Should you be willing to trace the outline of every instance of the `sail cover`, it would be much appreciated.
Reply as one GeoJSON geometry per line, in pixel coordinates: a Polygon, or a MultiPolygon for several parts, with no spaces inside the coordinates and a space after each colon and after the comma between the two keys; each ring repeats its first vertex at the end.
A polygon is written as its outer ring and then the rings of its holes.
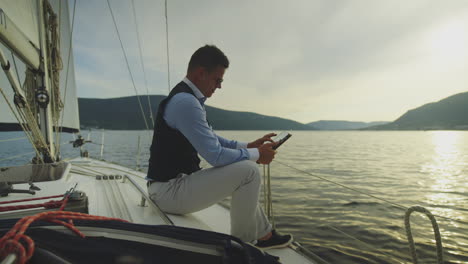
{"type": "Polygon", "coordinates": [[[38,14],[37,10],[38,2],[37,0],[21,0],[17,1],[5,0],[0,0],[0,7],[3,11],[8,17],[24,34],[36,47],[39,47],[38,14]]]}
{"type": "MultiPolygon", "coordinates": [[[[60,49],[63,66],[60,76],[60,94],[64,107],[62,112],[63,118],[59,126],[66,132],[75,132],[79,131],[79,126],[78,103],[76,93],[75,75],[73,55],[71,41],[71,22],[68,4],[68,1],[54,0],[48,0],[60,19],[60,49]]],[[[39,37],[37,21],[38,21],[37,10],[38,0],[24,0],[18,1],[4,0],[0,0],[0,7],[6,15],[7,11],[9,19],[15,23],[17,27],[22,26],[21,30],[32,42],[37,41],[39,48],[39,37]]],[[[14,107],[13,100],[14,94],[5,74],[2,70],[0,73],[0,87],[6,94],[8,102],[0,95],[0,131],[7,131],[22,130],[10,108],[8,103],[14,107]]],[[[17,72],[21,85],[25,79],[25,71],[28,65],[19,60],[20,56],[13,55],[14,48],[7,47],[5,43],[0,43],[0,47],[7,57],[10,62],[12,68],[17,72]],[[16,65],[13,64],[13,56],[15,56],[16,65]]]]}
{"type": "Polygon", "coordinates": [[[0,40],[10,46],[18,55],[22,60],[28,63],[31,67],[38,68],[39,64],[39,54],[38,49],[40,46],[38,16],[38,0],[22,0],[18,1],[4,0],[0,0],[0,40]]]}

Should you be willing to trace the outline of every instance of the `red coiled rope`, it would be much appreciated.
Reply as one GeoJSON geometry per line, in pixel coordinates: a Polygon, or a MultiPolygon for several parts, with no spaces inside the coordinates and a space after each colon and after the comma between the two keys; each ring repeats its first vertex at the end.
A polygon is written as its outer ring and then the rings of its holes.
{"type": "Polygon", "coordinates": [[[62,193],[61,195],[57,195],[51,196],[42,197],[26,199],[15,200],[0,202],[0,204],[6,204],[11,203],[22,202],[38,200],[54,198],[62,197],[64,196],[62,193]]]}
{"type": "MultiPolygon", "coordinates": [[[[73,224],[72,220],[76,219],[81,220],[111,220],[125,222],[129,222],[122,219],[90,215],[76,212],[60,211],[50,211],[41,213],[31,216],[27,216],[19,220],[12,229],[3,236],[0,240],[0,260],[11,254],[16,254],[18,263],[22,264],[27,262],[32,256],[34,252],[34,242],[31,238],[24,234],[27,229],[34,221],[41,220],[47,221],[60,224],[66,227],[84,239],[85,235],[78,230],[73,224]],[[68,219],[68,222],[63,221],[68,219]],[[26,250],[24,245],[26,245],[26,250]]],[[[66,202],[62,203],[66,205],[66,202]]]]}
{"type": "Polygon", "coordinates": [[[43,207],[47,209],[58,208],[67,203],[63,201],[67,200],[68,202],[68,195],[63,195],[48,196],[46,197],[41,197],[28,199],[16,200],[0,202],[0,204],[5,204],[22,202],[40,200],[54,198],[63,197],[65,196],[65,198],[61,200],[51,200],[47,202],[35,204],[20,205],[2,206],[0,208],[0,212],[19,210],[26,209],[38,208],[43,207]]]}

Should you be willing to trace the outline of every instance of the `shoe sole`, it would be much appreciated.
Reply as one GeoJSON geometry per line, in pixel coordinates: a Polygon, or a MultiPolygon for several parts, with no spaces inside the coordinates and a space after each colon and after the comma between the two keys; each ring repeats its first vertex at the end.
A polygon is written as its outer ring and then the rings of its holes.
{"type": "Polygon", "coordinates": [[[294,240],[292,235],[291,234],[291,238],[288,242],[281,244],[268,247],[259,247],[255,245],[254,246],[259,249],[264,250],[274,249],[278,249],[287,247],[292,244],[293,240],[294,240]]]}

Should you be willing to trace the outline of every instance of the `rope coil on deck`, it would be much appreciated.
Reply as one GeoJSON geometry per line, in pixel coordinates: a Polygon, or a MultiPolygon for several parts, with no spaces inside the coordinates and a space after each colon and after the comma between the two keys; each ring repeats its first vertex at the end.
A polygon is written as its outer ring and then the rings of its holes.
{"type": "Polygon", "coordinates": [[[438,264],[443,264],[443,257],[442,244],[441,237],[438,225],[435,218],[430,211],[423,207],[419,206],[412,206],[406,211],[405,216],[405,225],[411,256],[412,254],[413,263],[417,264],[418,262],[417,255],[411,230],[410,220],[410,216],[412,212],[416,211],[425,214],[431,221],[433,228],[436,242],[437,258],[438,264]]]}
{"type": "Polygon", "coordinates": [[[64,226],[76,234],[83,238],[86,236],[78,230],[73,224],[72,220],[109,220],[127,222],[127,221],[121,219],[90,215],[82,213],[65,211],[53,211],[51,212],[45,212],[30,216],[24,217],[17,222],[13,228],[0,239],[0,259],[6,258],[11,255],[16,255],[17,263],[25,263],[33,256],[35,244],[33,240],[28,236],[24,234],[29,226],[35,221],[42,220],[63,225],[64,226]],[[64,221],[68,219],[68,223],[64,221]]]}

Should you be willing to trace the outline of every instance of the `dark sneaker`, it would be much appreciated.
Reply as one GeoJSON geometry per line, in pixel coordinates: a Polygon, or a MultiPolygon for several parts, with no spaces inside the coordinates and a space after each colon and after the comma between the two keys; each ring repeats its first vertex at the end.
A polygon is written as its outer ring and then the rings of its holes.
{"type": "Polygon", "coordinates": [[[258,240],[255,246],[258,248],[265,250],[267,249],[282,248],[289,246],[292,242],[293,240],[293,236],[289,234],[283,235],[281,235],[274,230],[271,230],[272,234],[270,238],[267,240],[258,240]]]}

